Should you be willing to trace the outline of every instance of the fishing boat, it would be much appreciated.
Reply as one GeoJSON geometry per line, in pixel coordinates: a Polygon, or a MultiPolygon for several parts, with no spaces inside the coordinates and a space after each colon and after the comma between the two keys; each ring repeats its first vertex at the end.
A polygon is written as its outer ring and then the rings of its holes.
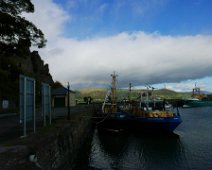
{"type": "Polygon", "coordinates": [[[165,100],[157,99],[154,95],[149,92],[149,87],[148,87],[146,92],[141,95],[140,96],[140,101],[135,102],[131,104],[131,106],[128,110],[129,116],[128,118],[129,122],[129,126],[128,126],[130,130],[148,133],[172,133],[176,128],[182,121],[178,108],[174,108],[165,100]]]}
{"type": "Polygon", "coordinates": [[[212,101],[210,100],[208,100],[207,96],[203,93],[200,91],[200,87],[197,87],[195,82],[195,87],[193,88],[191,97],[192,98],[182,99],[183,105],[184,108],[197,107],[212,106],[212,101]]]}
{"type": "Polygon", "coordinates": [[[187,99],[183,99],[183,107],[186,108],[195,107],[199,107],[212,106],[212,101],[206,100],[193,99],[191,100],[187,99]]]}
{"type": "MultiPolygon", "coordinates": [[[[177,108],[175,109],[177,113],[170,111],[170,107],[166,107],[167,104],[165,100],[161,101],[153,99],[148,96],[149,92],[147,91],[146,99],[142,98],[138,101],[132,101],[130,98],[131,95],[129,93],[129,98],[125,103],[121,102],[121,104],[117,105],[116,98],[116,75],[112,73],[112,85],[111,92],[108,92],[102,106],[102,113],[99,114],[99,121],[96,126],[100,129],[117,132],[124,131],[137,131],[145,133],[172,133],[178,125],[182,122],[181,117],[177,108]]],[[[129,91],[131,92],[131,87],[129,91]]]]}
{"type": "Polygon", "coordinates": [[[181,117],[177,108],[175,114],[174,112],[169,110],[145,109],[146,107],[138,109],[135,107],[134,109],[133,107],[129,118],[130,126],[128,127],[132,130],[136,131],[140,131],[150,133],[172,133],[178,125],[182,122],[181,117]]]}
{"type": "Polygon", "coordinates": [[[115,72],[112,75],[111,73],[112,81],[112,86],[110,90],[107,93],[102,106],[101,112],[97,114],[97,120],[96,124],[99,130],[101,130],[113,132],[121,132],[127,129],[128,115],[128,113],[120,111],[118,108],[116,98],[116,80],[117,76],[115,72]]]}

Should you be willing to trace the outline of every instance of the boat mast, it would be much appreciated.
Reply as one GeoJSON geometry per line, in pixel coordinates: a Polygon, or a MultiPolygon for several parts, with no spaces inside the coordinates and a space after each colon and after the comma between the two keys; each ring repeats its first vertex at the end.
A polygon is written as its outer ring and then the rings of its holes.
{"type": "Polygon", "coordinates": [[[146,94],[146,105],[148,111],[149,109],[149,90],[150,86],[148,85],[146,85],[147,89],[146,94]]]}
{"type": "Polygon", "coordinates": [[[115,70],[113,74],[111,74],[112,78],[112,82],[111,93],[112,109],[112,112],[116,112],[117,111],[116,100],[116,81],[117,73],[116,75],[115,70]]]}
{"type": "Polygon", "coordinates": [[[130,103],[131,101],[131,91],[132,85],[133,84],[129,83],[129,92],[128,99],[130,103]]]}

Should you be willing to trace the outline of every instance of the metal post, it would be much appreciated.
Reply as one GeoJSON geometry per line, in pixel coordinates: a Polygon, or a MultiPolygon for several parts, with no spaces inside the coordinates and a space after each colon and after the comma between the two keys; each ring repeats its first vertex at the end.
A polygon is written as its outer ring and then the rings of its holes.
{"type": "Polygon", "coordinates": [[[177,116],[180,116],[179,109],[177,105],[177,116]]]}
{"type": "Polygon", "coordinates": [[[130,103],[131,101],[131,91],[132,85],[133,84],[129,83],[129,94],[128,99],[130,103]]]}
{"type": "Polygon", "coordinates": [[[44,128],[46,125],[46,113],[45,110],[46,112],[46,108],[45,95],[46,95],[45,90],[45,85],[43,82],[42,87],[42,107],[44,122],[44,128]]]}
{"type": "Polygon", "coordinates": [[[49,92],[49,116],[50,120],[49,121],[51,126],[51,124],[52,114],[51,116],[52,112],[51,114],[51,86],[47,86],[50,88],[48,88],[49,92]]]}
{"type": "Polygon", "coordinates": [[[147,86],[147,104],[146,102],[147,106],[147,110],[149,110],[149,93],[148,95],[149,91],[149,88],[147,86]]]}
{"type": "Polygon", "coordinates": [[[36,121],[35,108],[35,80],[33,80],[33,93],[34,91],[33,98],[34,101],[33,106],[33,112],[34,126],[34,134],[36,130],[36,121]]]}
{"type": "Polygon", "coordinates": [[[68,81],[68,105],[67,103],[68,111],[68,115],[67,119],[70,120],[70,86],[68,81]]]}
{"type": "Polygon", "coordinates": [[[23,119],[24,123],[23,121],[24,125],[24,131],[23,136],[26,137],[26,77],[24,77],[24,83],[23,96],[24,101],[23,102],[23,109],[24,115],[23,117],[24,121],[23,119]]]}

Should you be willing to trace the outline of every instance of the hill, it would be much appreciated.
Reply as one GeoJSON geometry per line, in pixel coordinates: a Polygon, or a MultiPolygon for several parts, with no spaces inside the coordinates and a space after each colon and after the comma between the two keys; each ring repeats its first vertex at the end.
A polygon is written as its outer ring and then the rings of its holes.
{"type": "MultiPolygon", "coordinates": [[[[84,97],[88,97],[89,96],[93,98],[95,100],[99,101],[103,101],[108,90],[109,89],[102,89],[89,88],[85,89],[80,89],[77,93],[76,99],[83,100],[84,97]]],[[[191,96],[191,93],[185,92],[177,92],[167,89],[158,89],[160,90],[155,90],[151,92],[157,97],[159,97],[169,99],[178,99],[187,98],[191,96]]],[[[143,93],[146,92],[146,89],[133,89],[131,92],[131,97],[134,101],[135,100],[143,93]]],[[[129,94],[128,89],[118,89],[117,92],[117,98],[120,100],[128,97],[129,94]]]]}

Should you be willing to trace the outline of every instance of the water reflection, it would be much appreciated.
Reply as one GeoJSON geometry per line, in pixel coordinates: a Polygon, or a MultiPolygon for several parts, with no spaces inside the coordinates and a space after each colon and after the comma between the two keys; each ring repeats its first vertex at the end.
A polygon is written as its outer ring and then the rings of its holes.
{"type": "Polygon", "coordinates": [[[179,136],[178,135],[164,136],[153,136],[133,134],[118,134],[98,133],[98,131],[95,131],[93,140],[92,145],[92,151],[90,157],[90,169],[174,169],[186,169],[187,165],[185,156],[184,152],[184,148],[179,136]]]}
{"type": "Polygon", "coordinates": [[[98,137],[100,142],[100,146],[103,151],[109,156],[113,158],[120,157],[122,157],[126,151],[127,150],[128,142],[128,138],[127,134],[116,134],[104,133],[100,132],[102,133],[98,133],[98,137]]]}
{"type": "Polygon", "coordinates": [[[212,127],[212,107],[205,107],[201,108],[188,108],[186,109],[180,108],[180,112],[183,120],[182,124],[174,131],[179,135],[167,136],[147,136],[135,134],[128,134],[120,135],[99,133],[95,131],[92,142],[92,147],[89,157],[89,169],[99,169],[108,170],[106,169],[134,170],[138,169],[145,170],[159,170],[163,169],[168,170],[206,170],[211,169],[212,165],[212,135],[211,131],[212,127]]]}
{"type": "MultiPolygon", "coordinates": [[[[181,164],[185,159],[184,148],[180,140],[179,136],[176,135],[172,136],[133,136],[131,140],[135,142],[131,144],[133,148],[131,150],[135,152],[138,155],[142,155],[142,157],[138,157],[137,164],[135,167],[141,167],[144,169],[182,169],[181,164]]],[[[127,161],[128,159],[130,163],[133,159],[129,159],[137,156],[131,156],[126,159],[127,161]]]]}
{"type": "Polygon", "coordinates": [[[95,131],[93,140],[92,144],[92,148],[91,157],[90,167],[93,167],[103,169],[113,169],[117,167],[120,167],[123,163],[123,159],[124,155],[128,149],[127,149],[129,141],[128,142],[129,139],[127,134],[116,134],[106,133],[95,131]]]}

